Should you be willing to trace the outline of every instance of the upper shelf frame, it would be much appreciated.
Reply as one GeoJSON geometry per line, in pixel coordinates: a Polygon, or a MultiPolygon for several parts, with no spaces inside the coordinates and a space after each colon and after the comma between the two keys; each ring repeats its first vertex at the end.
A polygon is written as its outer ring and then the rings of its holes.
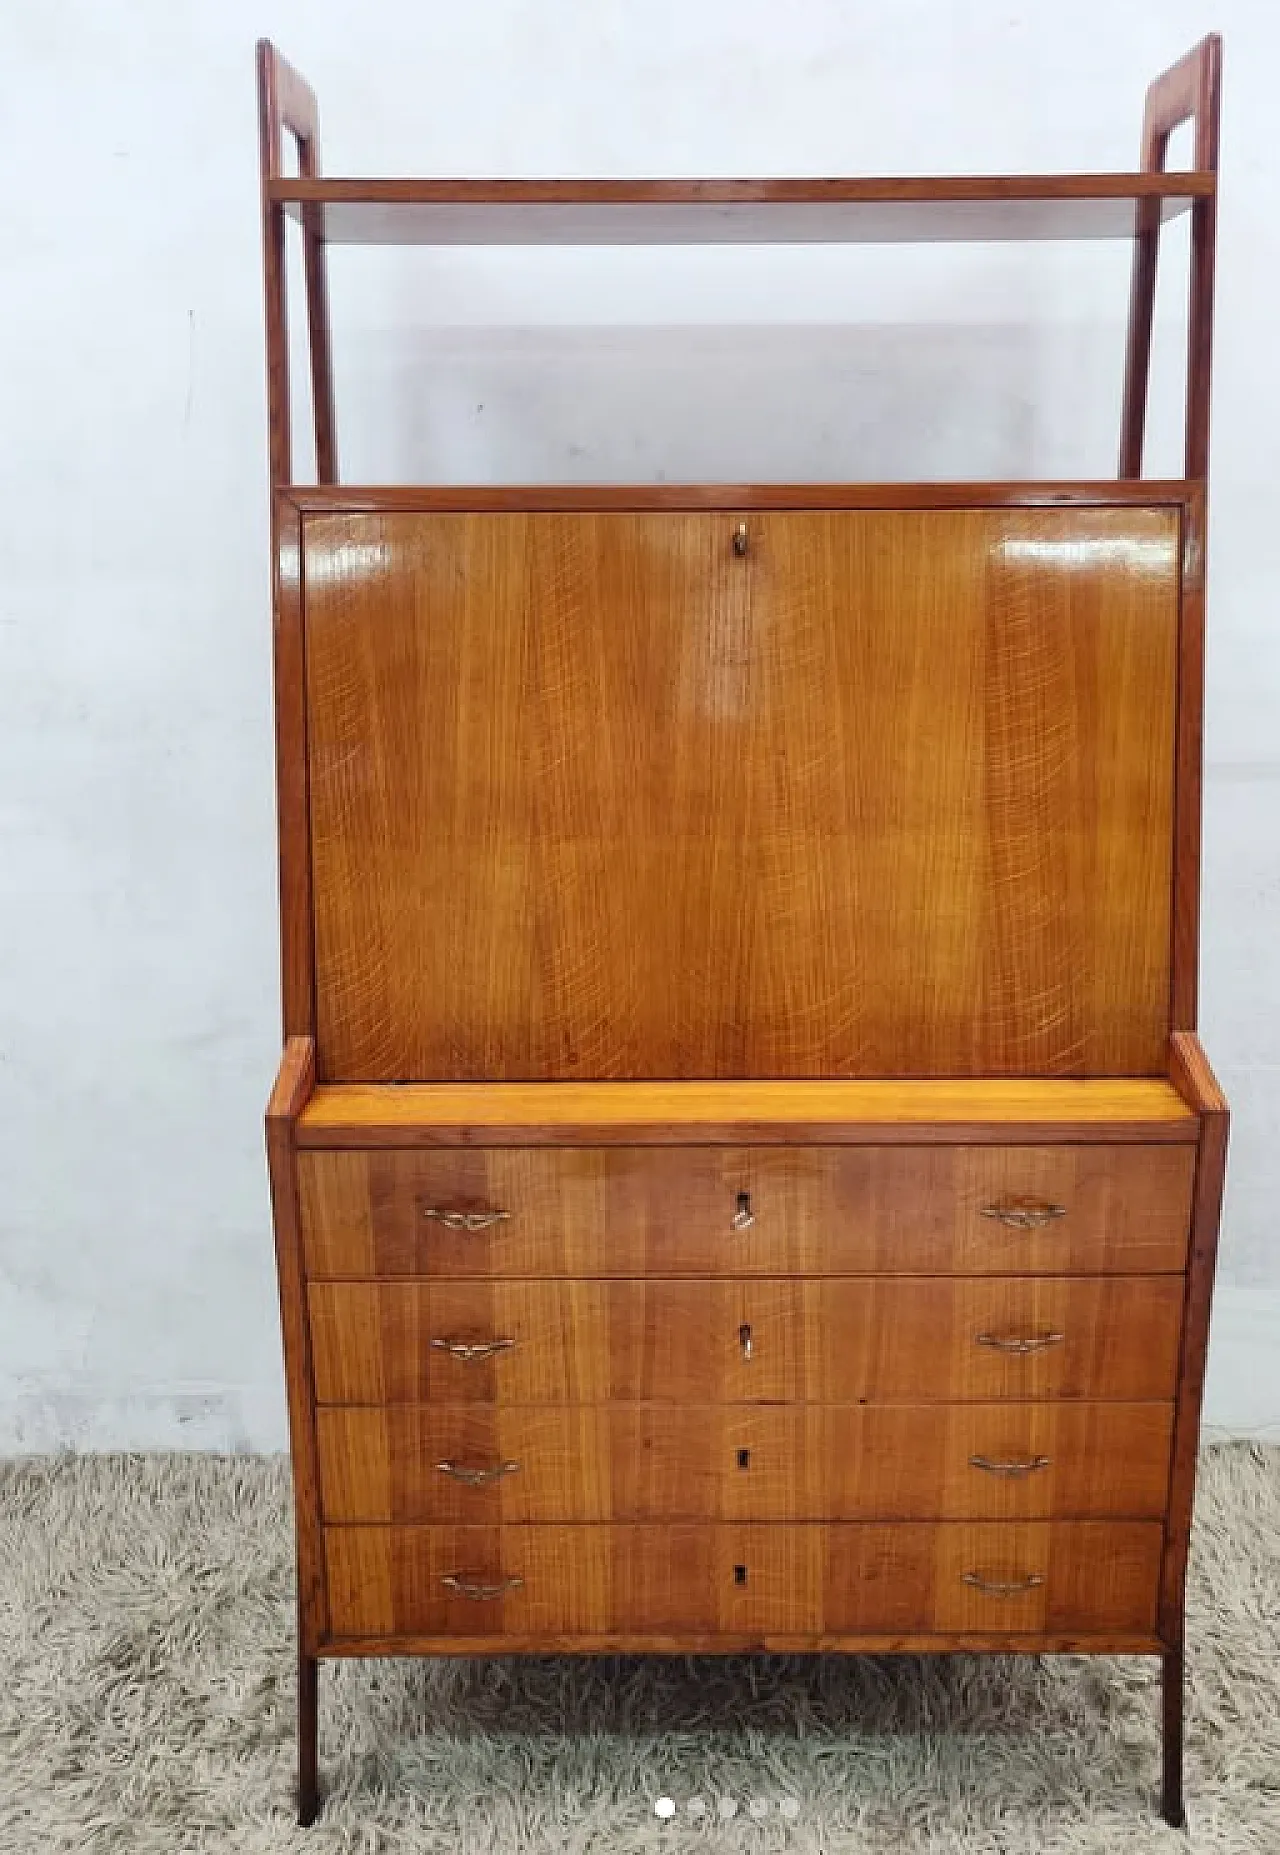
{"type": "Polygon", "coordinates": [[[730,180],[438,180],[285,178],[272,183],[271,196],[299,224],[312,217],[326,243],[374,245],[635,245],[956,242],[1133,237],[1148,207],[1165,223],[1216,191],[1213,173],[1149,173],[1055,176],[730,180]]]}
{"type": "Polygon", "coordinates": [[[320,175],[317,104],[313,91],[267,39],[258,43],[258,74],[272,487],[293,483],[284,252],[286,223],[296,219],[302,230],[317,474],[321,486],[338,482],[325,255],[327,244],[645,244],[906,242],[1130,238],[1134,250],[1119,457],[1120,479],[1141,479],[1159,240],[1164,222],[1189,211],[1192,226],[1185,477],[1207,478],[1222,40],[1214,33],[1153,82],[1147,91],[1139,172],[1124,174],[853,179],[690,180],[440,180],[327,178],[320,175]],[[1195,126],[1192,170],[1170,174],[1165,166],[1170,137],[1187,120],[1195,126]],[[283,172],[286,132],[297,145],[298,175],[283,172]]]}

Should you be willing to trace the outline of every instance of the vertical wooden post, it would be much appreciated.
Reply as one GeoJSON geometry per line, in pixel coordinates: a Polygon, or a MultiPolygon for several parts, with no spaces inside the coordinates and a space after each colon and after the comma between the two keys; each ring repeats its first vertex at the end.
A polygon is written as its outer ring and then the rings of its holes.
{"type": "Polygon", "coordinates": [[[309,1827],[315,1822],[319,1807],[318,1772],[318,1660],[300,1651],[298,1661],[297,1741],[298,1776],[297,1801],[299,1827],[309,1827]]]}
{"type": "Polygon", "coordinates": [[[1162,1779],[1161,1812],[1169,1826],[1180,1829],[1185,1826],[1183,1783],[1184,1698],[1185,1688],[1184,1650],[1181,1645],[1163,1654],[1161,1667],[1162,1689],[1162,1779]]]}
{"type": "MultiPolygon", "coordinates": [[[[1147,93],[1142,136],[1141,165],[1143,171],[1162,171],[1172,133],[1183,121],[1195,121],[1193,165],[1197,171],[1217,173],[1221,68],[1221,37],[1212,34],[1151,84],[1147,93]]],[[[1138,203],[1130,300],[1119,468],[1121,479],[1141,478],[1160,230],[1161,202],[1146,199],[1138,203]]],[[[1192,210],[1192,247],[1187,381],[1185,475],[1194,480],[1207,476],[1217,194],[1195,200],[1192,210]]]]}
{"type": "Polygon", "coordinates": [[[318,1466],[309,1330],[306,1321],[304,1274],[296,1173],[295,1128],[315,1084],[315,1045],[309,1037],[289,1038],[267,1109],[266,1138],[275,1238],[282,1330],[285,1341],[286,1384],[294,1487],[298,1648],[298,1811],[301,1824],[313,1821],[317,1810],[317,1648],[327,1629],[327,1599],[322,1555],[318,1466]]]}
{"type": "MultiPolygon", "coordinates": [[[[319,172],[318,112],[314,92],[266,39],[258,43],[260,171],[263,221],[271,488],[285,487],[292,479],[292,459],[283,206],[271,197],[271,183],[282,175],[284,130],[292,134],[297,145],[300,176],[313,179],[319,172]]],[[[320,206],[303,207],[303,248],[317,477],[322,485],[338,481],[328,306],[326,254],[320,206]]]]}
{"type": "Polygon", "coordinates": [[[1163,1785],[1162,1813],[1175,1828],[1183,1824],[1182,1771],[1184,1691],[1185,1591],[1209,1326],[1229,1131],[1229,1110],[1197,1038],[1189,1031],[1175,1031],[1170,1044],[1170,1078],[1185,1101],[1199,1113],[1200,1126],[1184,1304],[1158,1621],[1162,1641],[1163,1785]]]}

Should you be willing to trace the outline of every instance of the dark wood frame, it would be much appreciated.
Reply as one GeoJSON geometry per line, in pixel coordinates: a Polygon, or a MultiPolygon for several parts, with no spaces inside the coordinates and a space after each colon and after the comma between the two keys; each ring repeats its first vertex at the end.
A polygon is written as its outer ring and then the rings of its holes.
{"type": "MultiPolygon", "coordinates": [[[[284,1339],[297,1524],[299,1644],[299,1821],[311,1823],[317,1810],[317,1691],[319,1658],[369,1653],[509,1652],[508,1637],[346,1644],[329,1635],[297,1186],[297,1149],[314,1143],[298,1126],[317,1079],[306,744],[303,542],[306,518],[337,510],[844,508],[1168,504],[1182,510],[1182,539],[1169,1077],[1197,1118],[1197,1167],[1157,1631],[1151,1638],[846,1638],[773,1645],[867,1651],[1002,1650],[1157,1653],[1161,1656],[1164,1724],[1163,1811],[1169,1823],[1181,1824],[1185,1584],[1209,1317],[1228,1133],[1228,1108],[1196,1038],[1204,625],[1204,563],[1222,41],[1213,34],[1151,85],[1146,96],[1141,175],[935,181],[570,183],[320,182],[317,105],[311,89],[266,40],[257,47],[270,474],[272,508],[284,1055],[267,1111],[266,1131],[284,1339]],[[738,201],[905,201],[1125,198],[1135,201],[1136,222],[1118,481],[1082,483],[447,489],[339,488],[327,295],[324,205],[348,197],[506,204],[609,197],[709,204],[738,201]],[[1161,212],[1173,196],[1191,200],[1192,244],[1184,480],[1148,482],[1141,479],[1161,212]],[[291,211],[301,217],[317,489],[294,484],[284,230],[291,211]],[[1195,124],[1195,172],[1176,178],[1162,176],[1173,129],[1190,118],[1195,124]],[[296,142],[299,178],[290,182],[282,173],[285,132],[296,142]]],[[[583,1652],[663,1647],[654,1641],[618,1638],[574,1643],[583,1652]]],[[[683,1638],[672,1649],[750,1647],[718,1638],[693,1646],[683,1638]]],[[[912,1132],[921,1141],[958,1137],[954,1126],[912,1132]]]]}
{"type": "MultiPolygon", "coordinates": [[[[260,161],[264,254],[271,481],[273,488],[290,482],[292,474],[288,322],[285,259],[285,209],[273,196],[273,185],[283,178],[284,132],[294,137],[301,178],[316,179],[320,165],[317,103],[312,89],[265,38],[257,46],[260,161]]],[[[307,212],[302,225],[317,475],[319,483],[337,482],[337,466],[325,248],[318,216],[307,212]]]]}
{"type": "Polygon", "coordinates": [[[317,1661],[328,1627],[310,1344],[298,1200],[295,1134],[297,1119],[315,1087],[315,1044],[308,1035],[289,1037],[266,1111],[266,1143],[274,1225],[294,1489],[298,1643],[298,1815],[304,1827],[313,1821],[317,1810],[317,1661]]]}
{"type": "MultiPolygon", "coordinates": [[[[1194,121],[1194,169],[1216,175],[1218,170],[1222,43],[1220,35],[1211,34],[1150,85],[1147,94],[1142,134],[1141,167],[1147,174],[1163,171],[1171,134],[1187,120],[1194,121]]],[[[1202,480],[1207,477],[1216,229],[1216,189],[1195,201],[1192,210],[1192,247],[1184,473],[1188,479],[1202,480]]],[[[1132,278],[1119,470],[1123,478],[1141,478],[1160,230],[1158,211],[1149,200],[1139,203],[1132,278]]]]}
{"type": "Polygon", "coordinates": [[[1229,1130],[1229,1108],[1197,1037],[1192,1032],[1174,1031],[1170,1046],[1170,1078],[1200,1118],[1200,1125],[1175,1418],[1158,1628],[1164,1645],[1162,1664],[1163,1710],[1163,1815],[1170,1824],[1179,1828],[1185,1822],[1182,1785],[1186,1575],[1194,1501],[1196,1464],[1229,1130]]]}
{"type": "Polygon", "coordinates": [[[1133,482],[1106,479],[1062,481],[769,484],[696,484],[477,486],[290,486],[280,493],[300,517],[339,513],[436,512],[693,511],[951,508],[1187,506],[1193,502],[1198,488],[1182,479],[1133,482]]]}

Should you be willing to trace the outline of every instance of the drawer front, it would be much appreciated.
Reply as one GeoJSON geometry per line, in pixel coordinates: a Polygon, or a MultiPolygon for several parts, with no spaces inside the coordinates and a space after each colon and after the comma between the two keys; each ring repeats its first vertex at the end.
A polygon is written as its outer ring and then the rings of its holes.
{"type": "Polygon", "coordinates": [[[546,1637],[615,1632],[659,1637],[702,1632],[731,1634],[1145,1632],[1154,1629],[1163,1532],[1158,1522],[1080,1522],[880,1525],[329,1526],[324,1536],[332,1636],[350,1639],[420,1635],[546,1637]]]}
{"type": "Polygon", "coordinates": [[[508,1282],[312,1282],[309,1296],[316,1398],[340,1404],[473,1403],[505,1404],[798,1402],[827,1403],[1075,1399],[1168,1400],[1174,1395],[1183,1288],[1181,1277],[834,1278],[823,1280],[508,1282]]]}
{"type": "Polygon", "coordinates": [[[307,1266],[311,1277],[538,1277],[1007,1273],[1155,1273],[1181,1270],[1187,1247],[1194,1150],[1187,1146],[1084,1145],[1047,1147],[627,1148],[303,1152],[297,1159],[307,1266]]]}
{"type": "Polygon", "coordinates": [[[329,1521],[458,1524],[691,1520],[1016,1519],[1161,1516],[1167,1496],[1172,1409],[1168,1404],[1077,1404],[1073,1403],[947,1406],[665,1406],[659,1405],[322,1407],[317,1415],[323,1513],[329,1521]]]}

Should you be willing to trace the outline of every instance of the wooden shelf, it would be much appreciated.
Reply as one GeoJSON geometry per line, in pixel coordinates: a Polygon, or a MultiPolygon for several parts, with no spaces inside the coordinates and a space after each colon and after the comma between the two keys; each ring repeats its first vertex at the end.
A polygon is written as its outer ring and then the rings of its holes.
{"type": "Polygon", "coordinates": [[[1199,1120],[1171,1083],[1158,1078],[1070,1080],[796,1081],[378,1084],[321,1085],[296,1122],[299,1146],[394,1146],[548,1144],[732,1144],[777,1143],[875,1144],[933,1139],[1001,1143],[1020,1139],[1194,1141],[1199,1120]]]}
{"type": "Polygon", "coordinates": [[[1082,175],[739,180],[458,180],[273,178],[268,196],[332,244],[411,245],[630,245],[951,242],[1130,238],[1138,231],[1140,202],[1155,201],[1160,221],[1171,219],[1216,191],[1216,174],[1204,172],[1150,172],[1082,175]]]}

